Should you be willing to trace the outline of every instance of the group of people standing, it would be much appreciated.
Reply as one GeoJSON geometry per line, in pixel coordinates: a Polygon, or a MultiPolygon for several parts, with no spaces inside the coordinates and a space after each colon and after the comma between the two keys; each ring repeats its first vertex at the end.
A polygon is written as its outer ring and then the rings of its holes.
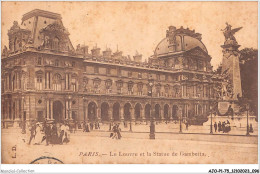
{"type": "Polygon", "coordinates": [[[82,125],[83,132],[89,132],[93,130],[94,129],[100,129],[100,125],[99,122],[92,123],[92,122],[89,123],[83,122],[82,125]]]}
{"type": "Polygon", "coordinates": [[[53,144],[59,144],[68,143],[70,140],[70,129],[69,124],[61,123],[58,124],[53,122],[52,123],[48,123],[44,122],[43,124],[39,122],[35,123],[33,123],[29,129],[30,133],[30,138],[28,143],[29,145],[32,144],[39,145],[43,143],[45,140],[46,144],[46,145],[53,144]]]}
{"type": "Polygon", "coordinates": [[[221,123],[219,120],[218,124],[216,121],[214,124],[214,128],[216,133],[218,131],[219,132],[223,131],[223,133],[229,133],[227,132],[231,131],[230,121],[229,123],[228,119],[226,123],[225,121],[221,123]]]}

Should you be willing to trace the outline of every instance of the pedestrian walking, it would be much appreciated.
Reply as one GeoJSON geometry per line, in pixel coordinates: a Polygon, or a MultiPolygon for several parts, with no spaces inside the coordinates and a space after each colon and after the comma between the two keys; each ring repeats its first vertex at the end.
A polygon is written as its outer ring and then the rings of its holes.
{"type": "Polygon", "coordinates": [[[122,139],[120,138],[122,137],[120,131],[121,133],[121,129],[119,128],[119,124],[117,124],[116,128],[116,132],[118,139],[122,139]]]}
{"type": "Polygon", "coordinates": [[[40,124],[39,121],[36,125],[35,135],[35,139],[34,140],[36,141],[33,143],[39,145],[41,143],[42,137],[40,124]]]}
{"type": "Polygon", "coordinates": [[[215,133],[217,130],[217,123],[215,121],[214,125],[215,133]]]}
{"type": "Polygon", "coordinates": [[[59,143],[62,144],[63,144],[63,142],[65,138],[65,136],[66,128],[64,124],[62,124],[60,128],[60,132],[59,143]]]}
{"type": "Polygon", "coordinates": [[[186,127],[186,130],[188,130],[188,125],[189,127],[188,122],[185,123],[186,127]]]}
{"type": "Polygon", "coordinates": [[[249,131],[251,133],[255,132],[253,130],[252,124],[250,124],[249,131]]]}
{"type": "Polygon", "coordinates": [[[50,142],[51,136],[51,126],[49,124],[45,124],[45,126],[44,131],[45,135],[42,140],[42,143],[45,139],[46,141],[46,146],[48,146],[50,142]]]}
{"type": "Polygon", "coordinates": [[[87,122],[86,126],[85,130],[86,128],[85,132],[90,132],[89,124],[87,122]]]}
{"type": "Polygon", "coordinates": [[[52,124],[51,133],[51,144],[59,144],[60,143],[57,130],[57,127],[55,123],[52,124]]]}
{"type": "Polygon", "coordinates": [[[112,131],[113,131],[112,134],[110,134],[110,136],[113,140],[115,138],[117,139],[117,125],[115,125],[113,126],[112,131]],[[112,135],[112,136],[111,136],[112,135]]]}
{"type": "Polygon", "coordinates": [[[33,123],[30,129],[29,128],[30,132],[30,139],[28,144],[30,145],[32,140],[36,137],[35,136],[36,132],[35,134],[36,128],[36,124],[33,123]]]}

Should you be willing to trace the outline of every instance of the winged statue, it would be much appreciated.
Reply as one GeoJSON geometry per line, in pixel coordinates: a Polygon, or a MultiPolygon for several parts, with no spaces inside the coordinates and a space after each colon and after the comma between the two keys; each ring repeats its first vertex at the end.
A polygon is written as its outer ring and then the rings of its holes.
{"type": "Polygon", "coordinates": [[[226,27],[223,31],[222,29],[221,32],[222,30],[225,37],[226,42],[228,40],[232,40],[236,42],[236,38],[234,36],[235,33],[239,31],[239,30],[243,28],[244,27],[234,28],[236,29],[232,29],[231,30],[232,26],[226,22],[226,27]]]}

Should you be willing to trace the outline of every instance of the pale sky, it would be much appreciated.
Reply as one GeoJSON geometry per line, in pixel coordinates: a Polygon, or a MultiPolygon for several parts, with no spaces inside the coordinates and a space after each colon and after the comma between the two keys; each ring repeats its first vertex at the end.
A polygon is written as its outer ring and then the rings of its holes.
{"type": "Polygon", "coordinates": [[[215,69],[222,59],[222,50],[220,46],[224,43],[224,37],[221,29],[225,28],[225,22],[230,23],[234,28],[239,27],[244,27],[234,35],[241,46],[240,49],[247,47],[258,48],[258,25],[257,21],[258,7],[258,1],[255,2],[2,2],[2,45],[8,45],[8,38],[7,33],[12,25],[14,20],[21,24],[22,15],[34,9],[40,9],[50,11],[61,14],[65,28],[70,32],[70,39],[75,49],[77,44],[83,44],[88,45],[90,51],[95,44],[103,50],[109,47],[115,52],[118,44],[119,50],[123,51],[123,55],[129,55],[132,57],[137,51],[143,55],[143,59],[147,59],[153,52],[158,43],[165,37],[168,26],[172,25],[178,28],[181,26],[194,30],[202,34],[202,41],[205,45],[212,59],[211,63],[215,69]]]}

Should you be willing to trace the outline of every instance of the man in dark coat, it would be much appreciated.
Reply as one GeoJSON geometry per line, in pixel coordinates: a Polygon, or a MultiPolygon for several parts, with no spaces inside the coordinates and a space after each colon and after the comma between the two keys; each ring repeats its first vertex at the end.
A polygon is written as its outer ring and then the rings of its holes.
{"type": "Polygon", "coordinates": [[[42,143],[45,139],[46,141],[46,145],[48,146],[50,142],[51,136],[51,128],[49,124],[45,124],[44,129],[45,135],[42,140],[42,143]]]}
{"type": "Polygon", "coordinates": [[[222,123],[222,128],[224,134],[226,132],[225,127],[226,124],[225,121],[222,123]]]}
{"type": "Polygon", "coordinates": [[[52,126],[51,133],[51,143],[54,144],[58,144],[59,142],[59,140],[57,130],[57,128],[55,122],[52,126]]]}
{"type": "Polygon", "coordinates": [[[218,127],[218,132],[220,132],[222,130],[221,127],[222,126],[220,121],[219,120],[218,127]]]}
{"type": "Polygon", "coordinates": [[[214,125],[215,133],[217,130],[217,123],[215,121],[214,125]]]}

